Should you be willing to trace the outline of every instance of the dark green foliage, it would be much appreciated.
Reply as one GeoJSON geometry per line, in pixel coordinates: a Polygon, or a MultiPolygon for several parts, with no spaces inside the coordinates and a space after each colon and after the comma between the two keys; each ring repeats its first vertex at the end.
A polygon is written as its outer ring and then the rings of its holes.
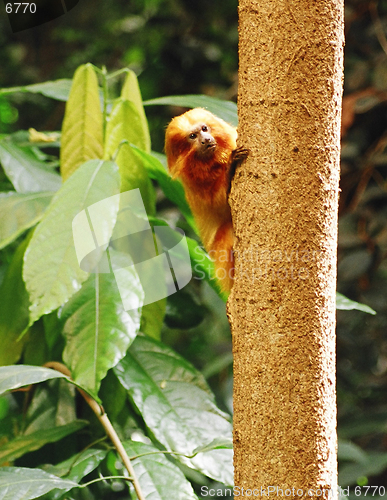
{"type": "Polygon", "coordinates": [[[387,276],[386,269],[387,242],[385,235],[387,231],[386,154],[386,133],[387,129],[385,95],[387,88],[387,70],[386,39],[387,5],[385,1],[373,2],[346,0],[346,33],[341,182],[339,226],[338,290],[348,297],[371,306],[378,314],[373,316],[359,312],[337,311],[337,342],[338,366],[337,370],[338,408],[338,435],[348,444],[357,443],[366,453],[361,456],[356,453],[343,455],[339,446],[340,470],[339,481],[342,486],[361,484],[386,486],[387,482],[385,458],[386,448],[385,432],[387,400],[386,369],[387,276]]]}
{"type": "MultiPolygon", "coordinates": [[[[133,464],[146,498],[156,488],[159,500],[166,498],[177,488],[176,499],[197,498],[191,485],[178,466],[197,472],[202,483],[208,478],[229,484],[233,482],[230,416],[217,408],[214,397],[203,376],[192,364],[158,339],[165,328],[194,329],[209,316],[211,307],[202,305],[201,289],[195,282],[177,293],[144,306],[143,284],[136,270],[128,268],[125,281],[118,284],[114,275],[103,267],[103,257],[112,236],[108,259],[121,269],[133,264],[130,256],[122,253],[118,237],[114,238],[113,227],[119,225],[119,193],[140,188],[152,226],[165,226],[166,222],[155,215],[155,188],[149,178],[158,182],[164,196],[174,201],[186,216],[187,228],[194,237],[196,229],[180,183],[171,181],[163,165],[163,156],[149,153],[149,134],[134,73],[128,73],[120,98],[110,112],[109,121],[105,105],[100,108],[100,93],[94,68],[88,64],[77,69],[70,92],[56,82],[5,90],[4,94],[39,92],[55,99],[67,99],[66,113],[62,133],[54,136],[33,131],[8,135],[0,140],[0,162],[13,188],[0,195],[0,242],[5,258],[0,309],[0,341],[5,348],[1,352],[0,383],[1,405],[0,464],[16,466],[0,468],[0,493],[8,488],[14,498],[62,498],[64,492],[76,486],[75,497],[81,496],[85,476],[114,476],[111,483],[89,485],[87,494],[99,498],[109,497],[123,488],[135,499],[135,493],[121,480],[124,474],[119,461],[108,458],[114,455],[99,423],[71,384],[83,390],[102,403],[126,448],[133,457],[133,464]],[[93,225],[104,220],[97,232],[98,250],[89,255],[92,266],[85,270],[78,262],[74,241],[86,237],[88,232],[74,233],[74,221],[86,211],[93,225]],[[57,160],[42,151],[47,143],[60,150],[62,181],[56,170],[57,160]],[[73,380],[53,369],[59,367],[54,362],[65,363],[73,380]],[[92,208],[107,200],[114,200],[95,215],[92,208]],[[39,488],[30,468],[38,465],[39,488]],[[131,309],[125,310],[122,297],[130,298],[131,309]],[[7,264],[8,250],[16,250],[7,264]],[[15,493],[18,479],[21,488],[15,493]],[[47,363],[50,368],[39,367],[47,363]]],[[[194,239],[186,238],[196,276],[217,288],[211,277],[213,266],[205,252],[194,239]]],[[[172,233],[170,258],[179,256],[172,247],[182,238],[172,233]]],[[[104,102],[108,103],[107,87],[102,84],[104,102]]],[[[192,95],[188,103],[196,102],[192,95]]]]}

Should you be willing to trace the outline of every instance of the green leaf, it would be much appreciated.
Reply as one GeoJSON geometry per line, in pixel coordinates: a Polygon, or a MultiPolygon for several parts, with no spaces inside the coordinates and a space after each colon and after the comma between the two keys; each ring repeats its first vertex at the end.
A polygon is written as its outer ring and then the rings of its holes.
{"type": "Polygon", "coordinates": [[[60,477],[67,476],[67,478],[78,483],[84,477],[95,469],[107,455],[108,450],[94,449],[90,448],[77,455],[73,456],[66,460],[56,465],[47,466],[43,469],[49,473],[60,477]]]}
{"type": "Polygon", "coordinates": [[[46,444],[56,442],[65,437],[79,430],[89,423],[85,421],[78,420],[67,424],[53,428],[43,429],[24,435],[19,436],[3,445],[0,450],[0,463],[4,463],[8,461],[13,461],[27,453],[37,450],[46,444]]]}
{"type": "Polygon", "coordinates": [[[17,362],[21,355],[25,341],[25,339],[18,341],[19,336],[28,325],[29,315],[29,299],[22,276],[22,269],[24,253],[29,241],[28,237],[18,247],[7,270],[0,287],[0,343],[1,347],[0,352],[0,365],[9,365],[17,362]]]}
{"type": "Polygon", "coordinates": [[[221,354],[212,357],[212,359],[203,367],[201,371],[204,377],[208,379],[213,376],[232,366],[233,362],[233,355],[231,351],[228,351],[221,354]]]}
{"type": "MultiPolygon", "coordinates": [[[[108,450],[88,449],[81,453],[71,457],[67,460],[55,465],[47,466],[43,467],[45,471],[56,476],[62,477],[66,476],[66,480],[78,483],[87,475],[98,467],[98,466],[106,456],[108,450]]],[[[49,500],[58,500],[63,494],[63,490],[68,491],[74,486],[70,486],[67,488],[62,488],[62,490],[55,490],[50,493],[49,500]]]]}
{"type": "Polygon", "coordinates": [[[68,79],[61,79],[54,81],[47,81],[47,82],[23,86],[0,89],[0,95],[4,95],[16,93],[20,92],[25,93],[39,93],[50,98],[62,101],[66,101],[69,95],[72,82],[72,80],[68,79]]]}
{"type": "Polygon", "coordinates": [[[0,394],[10,390],[14,390],[18,388],[56,378],[64,378],[69,380],[67,376],[55,370],[43,367],[23,365],[14,365],[8,366],[0,367],[0,394]]]}
{"type": "Polygon", "coordinates": [[[148,100],[143,103],[145,106],[152,105],[168,105],[191,108],[200,107],[205,108],[220,118],[234,126],[238,125],[237,106],[234,102],[226,101],[216,98],[203,95],[181,95],[179,96],[169,96],[148,100]]]}
{"type": "MultiPolygon", "coordinates": [[[[205,279],[221,298],[225,302],[227,301],[228,293],[222,292],[217,280],[214,276],[214,264],[202,245],[197,241],[189,237],[185,236],[188,247],[193,273],[196,279],[202,280],[205,279]]],[[[149,216],[148,218],[150,223],[156,226],[159,225],[168,225],[166,222],[158,218],[149,216]]]]}
{"type": "MultiPolygon", "coordinates": [[[[191,485],[187,480],[179,468],[168,460],[163,454],[159,453],[137,457],[132,461],[135,473],[139,480],[141,488],[145,498],[150,498],[153,500],[170,500],[172,491],[174,500],[193,500],[197,499],[191,485]]],[[[139,442],[129,441],[122,443],[129,456],[135,456],[160,451],[150,445],[139,442]]]]}
{"type": "Polygon", "coordinates": [[[343,439],[349,439],[360,438],[368,434],[382,434],[386,431],[387,411],[380,411],[382,410],[375,411],[369,410],[365,413],[358,411],[350,418],[343,419],[339,426],[339,436],[343,439]]]}
{"type": "Polygon", "coordinates": [[[110,421],[120,425],[120,426],[125,425],[122,420],[126,421],[132,418],[132,415],[127,410],[128,403],[127,398],[127,393],[112,370],[110,370],[102,382],[100,391],[99,392],[100,397],[103,402],[103,406],[110,419],[110,421]]]}
{"type": "Polygon", "coordinates": [[[100,104],[98,81],[94,70],[91,64],[87,64],[79,67],[75,72],[69,98],[66,107],[62,130],[61,147],[60,153],[61,173],[64,181],[82,164],[90,159],[103,158],[103,117],[100,104]]]}
{"type": "Polygon", "coordinates": [[[142,308],[141,325],[140,329],[142,333],[157,340],[161,340],[161,332],[165,315],[166,309],[166,300],[165,298],[146,305],[142,308]]]}
{"type": "Polygon", "coordinates": [[[37,498],[54,489],[68,490],[79,485],[72,481],[65,479],[61,479],[40,469],[31,469],[19,467],[4,467],[0,469],[0,500],[28,500],[37,498]]]}
{"type": "Polygon", "coordinates": [[[7,176],[12,183],[16,191],[20,193],[33,193],[45,191],[57,191],[61,185],[61,179],[59,175],[47,167],[45,162],[38,160],[32,152],[30,148],[21,148],[9,140],[4,139],[0,141],[0,161],[7,176]]]}
{"type": "MultiPolygon", "coordinates": [[[[8,366],[0,367],[0,395],[8,391],[17,389],[26,386],[39,383],[53,379],[63,379],[92,396],[89,392],[87,388],[80,385],[62,373],[56,370],[39,366],[25,365],[12,365],[8,366]]],[[[97,398],[95,398],[97,402],[101,401],[97,398]]]]}
{"type": "Polygon", "coordinates": [[[223,438],[222,437],[214,439],[211,443],[210,443],[204,446],[201,446],[197,448],[192,453],[196,454],[200,453],[217,449],[233,449],[233,441],[231,437],[227,438],[223,438]]]}
{"type": "Polygon", "coordinates": [[[195,222],[188,204],[185,197],[184,189],[180,181],[172,179],[169,174],[157,158],[152,155],[133,147],[132,150],[136,157],[141,160],[148,173],[150,178],[156,180],[167,198],[177,205],[187,221],[197,234],[198,232],[195,222]]]}
{"type": "Polygon", "coordinates": [[[115,153],[118,146],[122,140],[126,140],[141,149],[146,151],[150,151],[150,142],[148,129],[144,127],[142,118],[135,104],[129,100],[122,97],[115,100],[109,119],[106,132],[105,157],[110,157],[115,153]]]}
{"type": "MultiPolygon", "coordinates": [[[[43,315],[53,311],[65,302],[76,292],[80,289],[81,285],[87,278],[88,274],[80,268],[75,250],[72,226],[74,217],[89,206],[119,193],[119,178],[118,167],[112,162],[105,162],[101,160],[91,160],[83,165],[64,184],[55,196],[36,229],[25,254],[23,276],[31,299],[30,314],[30,325],[43,315]]],[[[99,247],[104,250],[109,242],[116,219],[118,208],[118,199],[113,204],[109,202],[108,212],[100,223],[99,231],[100,241],[107,242],[99,247]]],[[[91,232],[83,237],[92,239],[91,232]]]]}
{"type": "Polygon", "coordinates": [[[204,318],[206,309],[195,300],[193,296],[184,290],[179,290],[179,292],[168,296],[165,320],[166,325],[170,328],[189,329],[198,326],[204,318]]]}
{"type": "Polygon", "coordinates": [[[214,264],[209,256],[202,246],[197,241],[192,239],[193,238],[186,237],[187,242],[190,256],[193,273],[196,279],[205,279],[210,285],[226,303],[228,296],[227,292],[222,292],[219,286],[218,282],[214,276],[214,264]]]}
{"type": "Polygon", "coordinates": [[[53,192],[44,192],[28,194],[21,194],[14,192],[7,193],[0,193],[0,248],[3,248],[13,241],[25,231],[36,224],[41,218],[52,198],[53,192]]]}
{"type": "Polygon", "coordinates": [[[150,136],[149,131],[148,124],[144,110],[141,94],[136,74],[132,70],[128,70],[121,94],[122,98],[130,101],[134,104],[141,122],[141,126],[140,127],[143,132],[144,142],[143,146],[139,145],[139,147],[143,149],[147,152],[150,152],[151,146],[150,136]]]}
{"type": "Polygon", "coordinates": [[[360,463],[355,463],[345,464],[340,468],[339,477],[339,485],[351,486],[357,483],[358,478],[365,476],[377,476],[387,469],[387,453],[374,452],[367,453],[367,461],[363,461],[360,463]]]}
{"type": "Polygon", "coordinates": [[[47,344],[46,344],[44,328],[42,323],[36,323],[29,327],[24,340],[24,329],[21,333],[21,337],[18,338],[18,342],[21,340],[25,341],[25,345],[23,351],[23,364],[28,365],[39,366],[44,365],[47,359],[49,359],[48,356],[47,344]]]}
{"type": "MultiPolygon", "coordinates": [[[[158,441],[164,445],[166,449],[191,456],[196,448],[207,445],[217,438],[231,439],[231,426],[228,416],[216,407],[215,400],[202,375],[190,364],[166,346],[150,338],[137,337],[127,355],[116,367],[114,371],[129,394],[146,424],[158,441]]],[[[190,467],[226,484],[233,484],[232,451],[227,449],[216,449],[204,453],[200,453],[193,458],[175,457],[190,467]]]]}
{"type": "Polygon", "coordinates": [[[114,158],[120,169],[121,179],[121,192],[139,188],[148,214],[155,214],[155,196],[153,187],[143,163],[142,158],[134,155],[130,146],[131,143],[143,150],[150,150],[150,142],[148,129],[143,127],[143,119],[135,104],[126,99],[121,98],[116,100],[107,125],[104,158],[109,159],[114,158]]]}
{"type": "Polygon", "coordinates": [[[76,420],[76,407],[75,388],[73,384],[69,383],[69,379],[57,378],[35,386],[26,412],[24,416],[24,421],[23,434],[27,435],[42,429],[48,429],[72,423],[76,420]]]}
{"type": "Polygon", "coordinates": [[[336,309],[341,310],[359,310],[367,313],[372,315],[376,315],[377,313],[370,307],[364,304],[353,301],[349,299],[343,295],[337,292],[336,293],[336,309]]]}
{"type": "Polygon", "coordinates": [[[55,158],[47,154],[42,151],[43,148],[60,148],[60,132],[44,131],[46,132],[39,132],[34,129],[30,129],[29,131],[25,130],[19,130],[9,135],[8,138],[16,145],[22,148],[28,148],[39,160],[50,161],[46,164],[47,168],[53,169],[59,166],[59,161],[55,158]]]}
{"type": "Polygon", "coordinates": [[[349,441],[339,440],[338,443],[338,459],[341,460],[356,462],[360,463],[364,461],[364,463],[368,461],[368,457],[367,453],[363,451],[360,447],[349,441]]]}
{"type": "MultiPolygon", "coordinates": [[[[61,312],[61,317],[65,322],[63,332],[66,338],[66,345],[63,355],[64,362],[70,367],[73,379],[94,394],[98,393],[101,381],[105,377],[108,370],[116,365],[125,355],[128,348],[136,336],[140,326],[140,312],[144,296],[138,276],[133,269],[132,279],[128,279],[125,292],[126,297],[130,296],[134,309],[129,312],[125,311],[119,290],[113,273],[99,274],[92,274],[79,291],[67,303],[61,312]]],[[[126,256],[122,257],[122,268],[128,265],[126,256]]],[[[110,249],[110,256],[115,255],[115,264],[119,255],[110,249]]]]}
{"type": "Polygon", "coordinates": [[[44,331],[45,342],[48,351],[46,359],[61,359],[64,345],[64,339],[62,335],[62,331],[61,326],[59,320],[57,311],[53,311],[51,314],[46,315],[42,318],[44,331]]]}

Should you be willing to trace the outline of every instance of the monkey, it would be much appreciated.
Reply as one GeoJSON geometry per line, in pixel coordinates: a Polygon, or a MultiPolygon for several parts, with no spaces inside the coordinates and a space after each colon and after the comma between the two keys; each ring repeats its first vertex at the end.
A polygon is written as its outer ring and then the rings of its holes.
{"type": "Polygon", "coordinates": [[[166,130],[165,149],[168,167],[172,178],[179,178],[182,182],[187,200],[197,225],[202,242],[209,255],[214,261],[216,274],[222,291],[229,292],[233,284],[234,272],[234,233],[228,197],[236,168],[245,160],[248,154],[248,149],[236,147],[237,129],[203,108],[194,108],[172,119],[166,130]]]}

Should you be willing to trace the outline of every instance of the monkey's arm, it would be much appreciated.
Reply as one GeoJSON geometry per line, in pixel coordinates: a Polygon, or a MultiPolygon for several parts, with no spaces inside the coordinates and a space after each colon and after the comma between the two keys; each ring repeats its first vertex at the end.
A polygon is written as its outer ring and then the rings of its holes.
{"type": "Polygon", "coordinates": [[[228,173],[228,182],[227,195],[229,195],[231,188],[231,184],[235,174],[237,168],[245,161],[249,154],[249,149],[242,147],[238,147],[232,151],[230,158],[230,167],[228,173]]]}

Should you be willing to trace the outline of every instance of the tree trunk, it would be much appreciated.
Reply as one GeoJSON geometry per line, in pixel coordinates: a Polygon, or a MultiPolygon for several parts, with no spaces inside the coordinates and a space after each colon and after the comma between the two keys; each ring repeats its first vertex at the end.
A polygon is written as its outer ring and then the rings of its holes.
{"type": "Polygon", "coordinates": [[[240,0],[239,135],[238,144],[251,150],[249,158],[236,173],[230,199],[237,242],[235,248],[236,266],[235,283],[227,306],[233,335],[234,365],[234,407],[235,487],[256,490],[252,495],[287,496],[315,498],[335,498],[337,490],[335,370],[335,294],[341,103],[343,70],[343,0],[240,0]]]}

